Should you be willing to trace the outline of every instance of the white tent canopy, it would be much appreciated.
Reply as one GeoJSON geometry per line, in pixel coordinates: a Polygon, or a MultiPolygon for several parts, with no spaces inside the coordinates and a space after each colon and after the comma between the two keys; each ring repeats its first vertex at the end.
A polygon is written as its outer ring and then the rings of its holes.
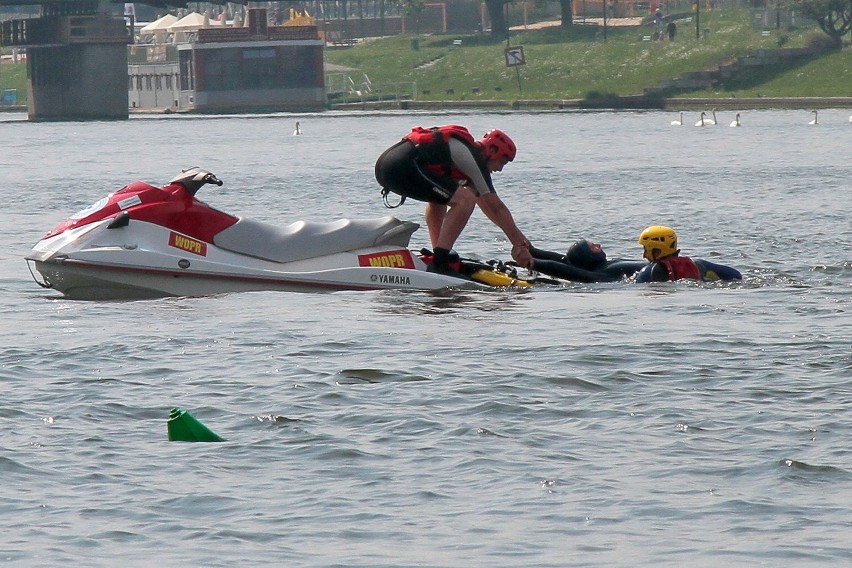
{"type": "Polygon", "coordinates": [[[171,25],[167,28],[169,32],[187,31],[193,31],[210,26],[210,20],[201,14],[196,12],[192,12],[171,25]]]}
{"type": "Polygon", "coordinates": [[[166,14],[166,15],[146,25],[140,29],[140,33],[149,34],[159,31],[166,31],[168,27],[177,22],[178,18],[174,15],[170,14],[166,14]]]}

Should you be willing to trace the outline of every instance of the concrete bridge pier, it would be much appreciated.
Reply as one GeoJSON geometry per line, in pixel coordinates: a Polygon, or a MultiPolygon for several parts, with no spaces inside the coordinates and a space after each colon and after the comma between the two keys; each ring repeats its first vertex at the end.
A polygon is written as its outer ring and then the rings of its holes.
{"type": "Polygon", "coordinates": [[[28,92],[28,114],[31,121],[63,120],[128,119],[128,67],[127,46],[133,37],[123,18],[113,16],[108,13],[68,14],[80,7],[56,5],[40,18],[0,21],[0,46],[27,48],[28,92]]]}
{"type": "Polygon", "coordinates": [[[126,43],[72,43],[64,46],[38,47],[28,47],[28,118],[32,121],[113,119],[128,119],[127,52],[126,43]]]}

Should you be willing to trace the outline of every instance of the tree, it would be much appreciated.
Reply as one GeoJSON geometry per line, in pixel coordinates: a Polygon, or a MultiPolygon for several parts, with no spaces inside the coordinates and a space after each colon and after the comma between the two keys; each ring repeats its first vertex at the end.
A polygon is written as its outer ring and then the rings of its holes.
{"type": "Polygon", "coordinates": [[[573,25],[573,0],[560,0],[561,18],[561,27],[564,28],[569,27],[573,25]]]}
{"type": "Polygon", "coordinates": [[[842,43],[842,37],[852,29],[852,0],[789,0],[790,7],[801,12],[804,16],[817,22],[819,26],[832,40],[835,46],[840,47],[842,43]]]}
{"type": "Polygon", "coordinates": [[[401,4],[403,15],[413,19],[415,24],[415,33],[419,33],[420,27],[420,17],[425,9],[425,4],[424,0],[403,0],[401,4]]]}
{"type": "Polygon", "coordinates": [[[507,36],[508,32],[505,14],[504,7],[508,0],[485,0],[485,3],[491,23],[491,34],[493,38],[503,38],[507,36]]]}

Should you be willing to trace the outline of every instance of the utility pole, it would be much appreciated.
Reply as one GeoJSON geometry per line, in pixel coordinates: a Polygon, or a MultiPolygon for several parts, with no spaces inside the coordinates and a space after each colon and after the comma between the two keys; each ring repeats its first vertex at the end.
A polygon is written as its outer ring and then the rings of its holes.
{"type": "Polygon", "coordinates": [[[700,0],[695,0],[693,7],[695,13],[696,31],[696,39],[700,39],[700,0]]]}
{"type": "Polygon", "coordinates": [[[509,14],[509,3],[508,1],[504,3],[504,16],[505,22],[506,44],[508,48],[510,44],[510,37],[509,14]]]}

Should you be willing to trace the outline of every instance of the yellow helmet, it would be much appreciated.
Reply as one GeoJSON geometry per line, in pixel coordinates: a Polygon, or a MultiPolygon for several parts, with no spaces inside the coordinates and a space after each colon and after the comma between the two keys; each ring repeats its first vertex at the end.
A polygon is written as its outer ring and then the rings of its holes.
{"type": "Polygon", "coordinates": [[[675,232],[672,228],[665,226],[650,226],[643,231],[640,235],[638,241],[644,248],[644,257],[650,261],[654,261],[660,258],[672,255],[678,251],[677,246],[677,236],[675,232]]]}

